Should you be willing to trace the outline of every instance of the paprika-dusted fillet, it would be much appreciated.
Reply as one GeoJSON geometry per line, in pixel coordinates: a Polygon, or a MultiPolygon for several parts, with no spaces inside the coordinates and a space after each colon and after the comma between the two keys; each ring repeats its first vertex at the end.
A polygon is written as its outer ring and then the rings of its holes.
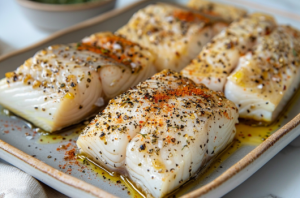
{"type": "Polygon", "coordinates": [[[113,50],[103,44],[95,47],[84,44],[53,45],[38,52],[31,58],[13,72],[6,73],[6,77],[0,81],[0,104],[20,116],[28,120],[37,126],[49,132],[56,131],[78,122],[99,111],[100,107],[105,105],[108,100],[125,91],[130,87],[135,85],[151,76],[155,73],[154,62],[154,56],[146,49],[141,47],[137,44],[129,43],[123,38],[115,37],[110,33],[106,33],[101,36],[111,40],[118,40],[119,44],[127,52],[121,53],[117,49],[113,50]],[[122,61],[115,57],[115,54],[122,54],[122,61]]]}
{"type": "Polygon", "coordinates": [[[116,171],[127,176],[141,189],[154,197],[162,197],[171,192],[190,179],[218,154],[231,143],[236,132],[235,125],[238,121],[238,110],[234,103],[226,99],[222,93],[213,91],[202,85],[198,86],[190,80],[181,76],[177,73],[169,70],[164,70],[120,95],[110,101],[108,106],[90,123],[78,138],[77,143],[80,152],[102,166],[112,171],[116,171]]]}
{"type": "Polygon", "coordinates": [[[213,36],[220,32],[228,24],[220,20],[216,19],[212,19],[207,16],[205,16],[198,12],[190,9],[180,7],[173,5],[161,3],[157,3],[148,6],[140,10],[134,14],[127,24],[120,28],[116,33],[124,37],[152,50],[157,55],[156,66],[158,71],[165,69],[171,69],[176,71],[180,71],[184,67],[194,58],[196,57],[206,43],[207,43],[211,40],[213,36]]]}

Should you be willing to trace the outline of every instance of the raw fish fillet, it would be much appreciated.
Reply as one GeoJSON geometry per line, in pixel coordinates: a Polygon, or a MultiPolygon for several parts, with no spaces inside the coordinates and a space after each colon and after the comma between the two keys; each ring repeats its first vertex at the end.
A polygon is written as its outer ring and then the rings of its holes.
{"type": "Polygon", "coordinates": [[[244,56],[240,58],[238,67],[235,70],[228,78],[225,88],[225,94],[227,98],[234,102],[239,107],[240,117],[250,119],[267,122],[271,122],[275,120],[278,115],[298,88],[300,81],[300,32],[288,26],[278,26],[271,34],[265,37],[258,38],[257,43],[252,52],[249,52],[244,56]]]}
{"type": "Polygon", "coordinates": [[[240,118],[250,119],[262,122],[259,124],[268,124],[275,120],[278,115],[287,103],[299,86],[300,81],[299,66],[299,41],[300,43],[299,31],[289,26],[277,25],[273,18],[264,14],[256,13],[233,23],[225,30],[218,35],[202,50],[197,59],[194,59],[190,65],[182,70],[182,75],[192,79],[196,84],[203,83],[213,90],[220,91],[224,91],[226,97],[234,102],[239,107],[240,118]]]}
{"type": "Polygon", "coordinates": [[[223,22],[214,21],[198,13],[198,12],[168,4],[159,3],[150,5],[140,10],[134,14],[128,23],[117,31],[117,34],[124,36],[128,39],[138,43],[143,46],[148,48],[158,55],[155,64],[158,71],[165,69],[171,69],[176,71],[180,71],[184,67],[194,58],[195,58],[205,44],[209,42],[215,34],[219,33],[227,25],[223,22]]]}
{"type": "MultiPolygon", "coordinates": [[[[54,45],[38,52],[21,66],[13,72],[6,73],[6,77],[0,81],[0,104],[20,116],[28,120],[37,126],[49,132],[56,131],[73,124],[81,121],[92,114],[99,111],[100,107],[105,105],[108,100],[123,92],[154,74],[155,70],[153,66],[154,58],[152,54],[145,48],[131,49],[136,52],[134,60],[121,62],[113,57],[112,54],[103,55],[109,50],[104,47],[98,47],[99,52],[89,48],[84,49],[81,44],[71,44],[67,45],[54,45]]],[[[128,56],[125,52],[123,56],[128,56]]],[[[126,44],[121,42],[121,45],[126,44]]]]}
{"type": "Polygon", "coordinates": [[[233,70],[237,67],[240,57],[247,53],[255,45],[257,38],[269,34],[276,26],[276,22],[271,16],[263,14],[256,13],[232,23],[229,27],[213,38],[211,42],[207,44],[197,57],[185,68],[181,72],[182,75],[189,78],[198,84],[202,83],[216,91],[224,91],[224,88],[227,78],[233,70]]]}
{"type": "Polygon", "coordinates": [[[154,197],[163,197],[174,190],[187,181],[205,167],[205,165],[229,145],[236,133],[235,125],[238,121],[238,111],[234,103],[226,99],[222,93],[210,90],[203,85],[198,86],[191,81],[170,70],[164,70],[110,101],[108,106],[89,124],[79,137],[77,142],[80,152],[104,167],[128,176],[140,189],[154,197]]]}

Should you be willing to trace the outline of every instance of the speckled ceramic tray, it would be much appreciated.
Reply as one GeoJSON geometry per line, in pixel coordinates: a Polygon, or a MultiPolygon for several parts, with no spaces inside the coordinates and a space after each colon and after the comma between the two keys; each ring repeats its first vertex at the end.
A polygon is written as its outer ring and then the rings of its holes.
{"type": "MultiPolygon", "coordinates": [[[[125,178],[112,178],[103,170],[92,171],[92,165],[84,164],[74,160],[73,154],[75,150],[76,133],[79,133],[84,124],[78,126],[68,130],[58,135],[50,136],[43,136],[35,131],[27,122],[15,116],[7,116],[0,105],[1,114],[0,115],[0,158],[1,158],[23,170],[55,189],[71,197],[129,197],[135,195],[125,178]]],[[[239,149],[224,157],[217,160],[203,177],[196,179],[185,187],[178,191],[177,195],[182,195],[185,197],[219,197],[230,191],[249,177],[288,144],[300,134],[300,100],[296,98],[289,111],[283,112],[284,116],[279,123],[281,127],[275,127],[268,133],[273,134],[260,144],[238,144],[239,149]]],[[[16,69],[25,60],[30,57],[37,51],[47,46],[54,44],[76,42],[86,36],[99,31],[103,31],[107,30],[114,31],[127,22],[130,17],[139,9],[155,1],[141,1],[122,9],[110,12],[54,34],[48,38],[27,48],[0,57],[0,77],[2,78],[6,72],[16,69]]],[[[300,16],[264,7],[251,3],[238,0],[230,1],[230,2],[239,6],[245,7],[251,11],[257,10],[267,12],[276,15],[277,20],[281,23],[287,23],[299,28],[300,16]]],[[[177,1],[183,4],[188,1],[177,1]]],[[[252,137],[260,139],[265,137],[252,137]]],[[[257,128],[253,128],[253,134],[257,128]]],[[[160,0],[166,2],[166,0],[160,0]]]]}

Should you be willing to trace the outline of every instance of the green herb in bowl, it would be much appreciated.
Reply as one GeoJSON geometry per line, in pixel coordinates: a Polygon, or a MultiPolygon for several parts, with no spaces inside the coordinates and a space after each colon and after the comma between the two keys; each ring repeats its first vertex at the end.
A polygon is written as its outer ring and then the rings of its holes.
{"type": "Polygon", "coordinates": [[[84,3],[89,2],[102,1],[100,0],[31,0],[33,1],[42,3],[53,4],[71,4],[84,3]]]}

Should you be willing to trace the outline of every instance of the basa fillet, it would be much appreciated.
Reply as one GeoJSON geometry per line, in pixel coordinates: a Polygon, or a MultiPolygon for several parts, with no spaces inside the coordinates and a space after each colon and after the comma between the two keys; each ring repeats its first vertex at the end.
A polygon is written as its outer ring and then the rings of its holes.
{"type": "Polygon", "coordinates": [[[180,71],[184,67],[200,52],[204,45],[210,41],[214,35],[220,32],[223,28],[228,25],[223,22],[218,22],[218,19],[214,22],[210,19],[193,10],[186,9],[172,5],[159,3],[147,6],[135,13],[126,25],[117,30],[117,34],[122,36],[152,50],[156,54],[157,58],[155,64],[158,71],[165,69],[171,69],[176,71],[180,71]]]}
{"type": "Polygon", "coordinates": [[[270,122],[274,121],[279,114],[298,88],[300,83],[300,32],[297,30],[289,26],[278,26],[271,34],[265,37],[259,38],[252,52],[247,53],[245,56],[241,57],[237,67],[228,78],[225,88],[225,93],[226,97],[235,103],[239,109],[240,117],[259,121],[270,122]]]}
{"type": "MultiPolygon", "coordinates": [[[[122,37],[118,41],[124,52],[122,61],[112,56],[117,53],[103,45],[97,47],[97,50],[88,47],[84,48],[82,44],[57,45],[51,46],[38,52],[31,58],[13,72],[6,73],[6,77],[0,81],[0,104],[20,116],[28,120],[37,126],[49,132],[56,131],[68,126],[79,122],[94,113],[99,111],[100,107],[105,105],[109,99],[125,91],[130,87],[137,84],[154,74],[155,70],[153,66],[154,58],[152,54],[147,50],[141,47],[133,48],[133,44],[128,45],[122,37]],[[130,61],[127,57],[129,51],[135,55],[130,54],[130,61]]],[[[113,36],[108,33],[101,36],[107,38],[113,36]]]]}
{"type": "Polygon", "coordinates": [[[268,34],[276,27],[276,22],[271,16],[263,14],[255,13],[232,23],[229,27],[213,38],[211,42],[207,44],[196,58],[186,67],[181,72],[182,75],[189,78],[198,84],[202,83],[211,89],[218,91],[223,91],[227,78],[233,70],[237,67],[240,57],[248,52],[255,44],[257,38],[268,34]]]}
{"type": "Polygon", "coordinates": [[[299,46],[300,40],[299,31],[289,26],[277,25],[273,18],[264,14],[256,13],[232,23],[229,27],[218,35],[202,50],[197,59],[194,59],[191,64],[181,71],[182,75],[191,79],[196,83],[202,83],[214,90],[219,91],[224,91],[226,97],[237,105],[239,109],[240,118],[255,120],[259,122],[267,124],[273,122],[287,103],[299,86],[300,80],[300,66],[299,68],[300,50],[299,46]]]}
{"type": "Polygon", "coordinates": [[[182,77],[177,73],[168,70],[164,70],[110,101],[108,106],[89,124],[79,137],[77,142],[80,152],[104,167],[128,176],[131,180],[145,192],[155,197],[163,197],[174,190],[192,177],[225,148],[231,143],[236,132],[235,125],[238,121],[238,111],[234,103],[226,99],[222,93],[213,91],[202,85],[197,86],[191,80],[182,77]]]}

